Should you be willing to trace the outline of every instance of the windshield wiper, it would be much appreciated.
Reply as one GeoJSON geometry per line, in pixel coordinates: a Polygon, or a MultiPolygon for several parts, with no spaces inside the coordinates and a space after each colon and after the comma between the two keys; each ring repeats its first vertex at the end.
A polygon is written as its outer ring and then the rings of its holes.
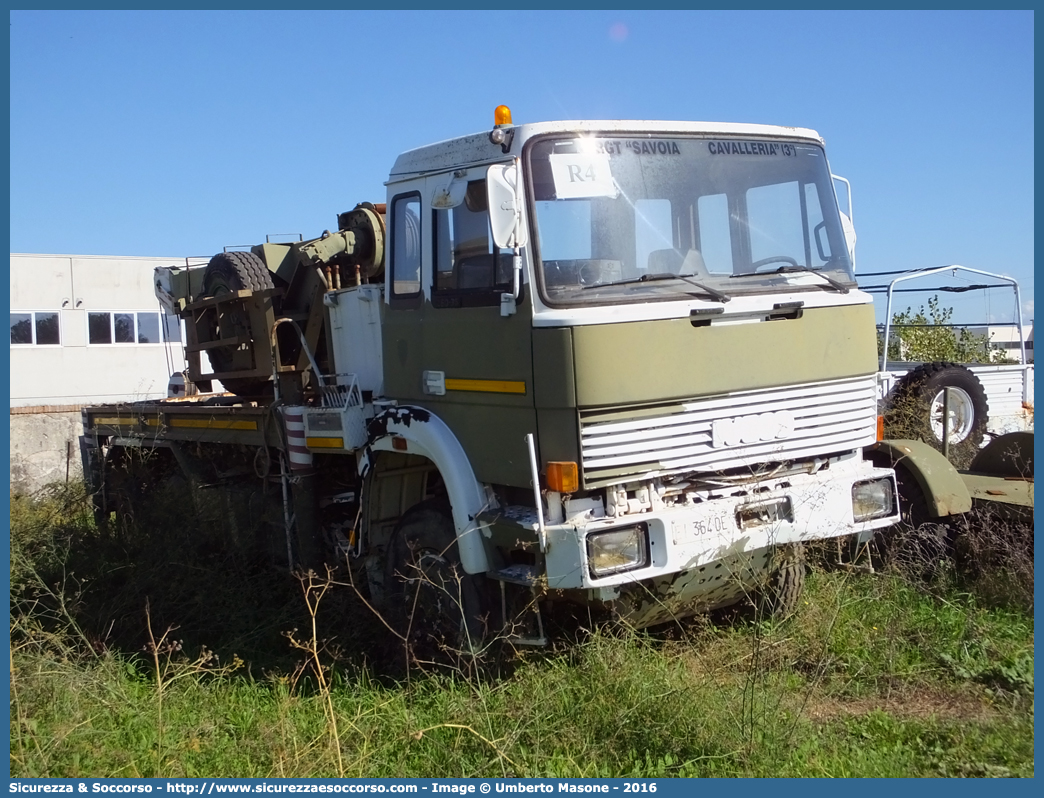
{"type": "MultiPolygon", "coordinates": [[[[754,277],[763,277],[776,274],[811,273],[825,280],[828,285],[841,293],[846,294],[850,291],[849,287],[819,270],[800,266],[782,266],[772,271],[764,272],[754,272],[732,275],[730,279],[754,277]]],[[[817,287],[827,289],[827,285],[817,283],[817,287]]]]}
{"type": "Polygon", "coordinates": [[[692,279],[693,275],[665,273],[656,273],[652,274],[644,274],[640,276],[606,283],[599,283],[583,286],[583,290],[594,288],[667,280],[681,280],[694,286],[702,291],[715,300],[723,303],[730,301],[731,297],[717,290],[692,279]]]}

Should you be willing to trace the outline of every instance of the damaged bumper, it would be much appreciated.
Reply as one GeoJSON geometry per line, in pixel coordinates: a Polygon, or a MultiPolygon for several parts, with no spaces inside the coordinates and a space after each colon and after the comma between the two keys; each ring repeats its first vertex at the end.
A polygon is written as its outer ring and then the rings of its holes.
{"type": "Polygon", "coordinates": [[[773,546],[827,539],[856,534],[868,540],[873,531],[899,521],[893,471],[876,468],[866,461],[856,461],[816,474],[803,474],[744,486],[742,490],[721,496],[613,518],[599,516],[592,510],[566,519],[565,523],[547,525],[546,574],[549,589],[587,589],[592,600],[615,601],[628,586],[636,586],[660,598],[699,603],[706,608],[728,604],[768,567],[773,546]]]}

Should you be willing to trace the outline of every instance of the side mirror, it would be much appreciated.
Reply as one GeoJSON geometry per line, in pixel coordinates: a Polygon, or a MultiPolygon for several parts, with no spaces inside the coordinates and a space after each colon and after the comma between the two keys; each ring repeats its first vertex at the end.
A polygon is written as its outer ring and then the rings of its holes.
{"type": "Polygon", "coordinates": [[[491,230],[494,241],[499,248],[517,248],[525,246],[528,240],[528,232],[523,211],[519,166],[517,160],[507,164],[497,164],[490,166],[487,172],[487,189],[491,230]]]}
{"type": "Polygon", "coordinates": [[[818,256],[820,260],[826,262],[831,260],[831,254],[829,244],[829,240],[825,240],[823,234],[826,229],[826,221],[817,224],[813,229],[813,238],[815,242],[818,256]]]}
{"type": "Polygon", "coordinates": [[[850,181],[843,177],[831,173],[835,186],[835,192],[838,182],[844,186],[846,197],[847,214],[839,208],[839,213],[852,267],[854,272],[856,262],[855,255],[856,235],[854,227],[854,215],[852,189],[850,181]]]}
{"type": "Polygon", "coordinates": [[[840,218],[847,246],[851,263],[854,271],[855,267],[855,258],[856,234],[853,223],[849,216],[844,213],[840,213],[840,218]]]}

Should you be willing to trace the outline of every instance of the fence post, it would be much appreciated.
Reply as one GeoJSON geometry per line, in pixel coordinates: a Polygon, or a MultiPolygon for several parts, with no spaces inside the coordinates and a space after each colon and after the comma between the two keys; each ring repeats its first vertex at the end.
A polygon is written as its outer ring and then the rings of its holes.
{"type": "Polygon", "coordinates": [[[949,456],[949,408],[950,388],[948,386],[943,388],[942,419],[942,454],[947,460],[949,456]]]}

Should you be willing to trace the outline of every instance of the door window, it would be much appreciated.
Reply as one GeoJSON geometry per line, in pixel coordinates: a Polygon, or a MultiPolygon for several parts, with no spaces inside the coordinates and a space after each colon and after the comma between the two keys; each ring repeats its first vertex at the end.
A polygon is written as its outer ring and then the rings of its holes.
{"type": "Polygon", "coordinates": [[[500,251],[492,239],[485,180],[469,181],[462,203],[451,208],[432,209],[434,259],[433,304],[437,307],[486,304],[500,305],[499,294],[507,289],[512,282],[510,253],[500,251]]]}
{"type": "Polygon", "coordinates": [[[414,194],[394,198],[392,209],[391,293],[392,298],[419,298],[421,290],[421,205],[419,195],[414,194]]]}

